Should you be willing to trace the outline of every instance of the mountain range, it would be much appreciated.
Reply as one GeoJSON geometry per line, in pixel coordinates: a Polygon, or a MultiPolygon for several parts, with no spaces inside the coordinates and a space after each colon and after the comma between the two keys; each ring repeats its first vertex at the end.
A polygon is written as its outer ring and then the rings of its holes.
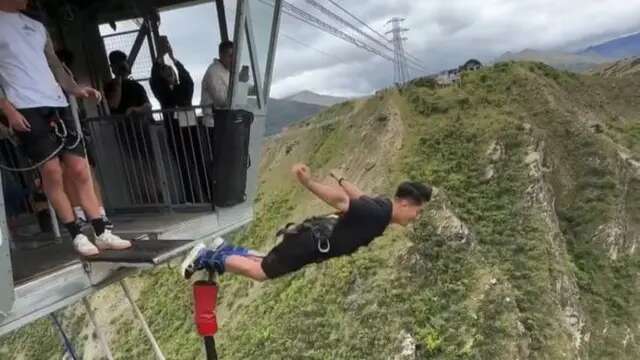
{"type": "Polygon", "coordinates": [[[270,136],[277,134],[287,127],[314,115],[326,109],[328,107],[319,105],[284,99],[271,98],[268,105],[265,135],[270,136]]]}
{"type": "Polygon", "coordinates": [[[640,33],[636,33],[628,36],[626,36],[605,42],[601,44],[589,47],[578,54],[595,54],[606,58],[615,60],[630,57],[640,56],[640,33]]]}
{"type": "Polygon", "coordinates": [[[295,101],[303,103],[313,104],[322,106],[327,107],[335,105],[349,100],[348,98],[325,95],[306,90],[305,90],[284,98],[286,100],[295,101]]]}
{"type": "Polygon", "coordinates": [[[576,52],[557,50],[542,50],[528,49],[518,52],[507,52],[496,59],[496,62],[511,61],[533,61],[542,62],[552,66],[558,69],[579,72],[585,72],[596,68],[603,64],[613,62],[624,58],[640,56],[640,33],[634,34],[614,39],[603,43],[591,46],[576,52]]]}
{"type": "Polygon", "coordinates": [[[311,91],[306,90],[281,99],[271,98],[268,107],[266,129],[266,136],[271,136],[280,133],[283,129],[288,127],[314,115],[336,104],[344,102],[348,100],[347,98],[337,97],[319,94],[311,91]]]}

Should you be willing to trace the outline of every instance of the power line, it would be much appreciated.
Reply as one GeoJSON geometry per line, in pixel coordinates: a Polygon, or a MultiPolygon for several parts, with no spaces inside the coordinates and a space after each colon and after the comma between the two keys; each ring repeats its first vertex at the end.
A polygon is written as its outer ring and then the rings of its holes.
{"type": "MultiPolygon", "coordinates": [[[[391,52],[394,52],[394,49],[363,31],[359,28],[322,5],[315,0],[306,0],[307,3],[321,11],[322,13],[344,25],[352,29],[361,35],[365,37],[371,41],[384,48],[391,52]]],[[[414,62],[413,65],[423,71],[427,71],[419,64],[414,62]]]]}
{"type": "MultiPolygon", "coordinates": [[[[392,62],[395,60],[392,56],[380,51],[364,42],[359,40],[327,23],[284,0],[282,2],[282,9],[286,14],[294,17],[299,20],[311,25],[336,37],[351,43],[363,49],[392,62]]],[[[419,71],[421,71],[414,66],[410,66],[419,71]]]]}
{"type": "MultiPolygon", "coordinates": [[[[282,1],[282,9],[286,14],[315,27],[336,37],[351,43],[363,49],[388,60],[393,61],[392,57],[347,34],[331,25],[323,21],[286,1],[282,1]]],[[[259,0],[264,3],[268,3],[263,0],[259,0]]]]}
{"type": "MultiPolygon", "coordinates": [[[[332,4],[344,12],[351,17],[374,33],[387,42],[390,42],[388,38],[368,25],[368,24],[346,9],[334,0],[327,0],[332,4]]],[[[422,60],[412,55],[405,50],[405,54],[412,60],[420,64],[424,62],[422,60]]]]}
{"type": "MultiPolygon", "coordinates": [[[[386,49],[391,52],[395,50],[387,44],[388,40],[386,38],[384,43],[363,31],[359,28],[350,22],[341,17],[319,3],[315,0],[306,0],[307,3],[316,8],[329,17],[348,27],[352,29],[361,35],[365,37],[376,44],[386,49]]],[[[415,66],[420,67],[422,65],[413,63],[415,66]]]]}
{"type": "Polygon", "coordinates": [[[303,19],[307,23],[315,26],[322,30],[351,43],[361,48],[393,62],[393,58],[386,54],[351,36],[314,16],[284,0],[282,3],[283,10],[294,14],[303,19]]]}
{"type": "MultiPolygon", "coordinates": [[[[371,46],[364,42],[359,40],[314,16],[284,0],[282,2],[282,12],[298,20],[317,28],[322,31],[326,32],[338,38],[348,42],[358,47],[383,58],[393,63],[395,62],[395,58],[371,46]]],[[[262,3],[273,7],[275,3],[265,0],[258,0],[262,3]]],[[[417,70],[422,71],[414,66],[408,65],[417,70]]]]}
{"type": "Polygon", "coordinates": [[[280,35],[304,47],[308,48],[326,56],[335,59],[345,62],[345,60],[321,50],[316,48],[297,39],[285,33],[281,32],[280,31],[280,35]]]}
{"type": "Polygon", "coordinates": [[[335,1],[331,0],[328,0],[329,2],[341,10],[361,24],[368,28],[371,31],[377,35],[382,39],[383,39],[388,42],[389,41],[387,37],[369,26],[369,25],[353,14],[347,10],[335,1]]]}

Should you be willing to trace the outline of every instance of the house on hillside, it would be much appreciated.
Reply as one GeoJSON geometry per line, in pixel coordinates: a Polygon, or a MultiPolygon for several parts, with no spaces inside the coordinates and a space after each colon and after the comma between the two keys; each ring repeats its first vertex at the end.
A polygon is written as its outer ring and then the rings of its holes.
{"type": "Polygon", "coordinates": [[[437,84],[441,86],[448,86],[453,84],[460,80],[460,73],[458,69],[450,69],[452,70],[447,70],[442,72],[437,75],[436,80],[437,84]]]}
{"type": "Polygon", "coordinates": [[[475,71],[481,69],[483,65],[482,64],[481,62],[475,59],[470,59],[463,65],[458,69],[461,71],[475,71]]]}
{"type": "Polygon", "coordinates": [[[482,63],[475,59],[470,59],[462,65],[457,68],[443,71],[436,76],[436,81],[438,85],[444,87],[452,85],[460,81],[462,73],[468,71],[476,71],[482,68],[482,63]]]}

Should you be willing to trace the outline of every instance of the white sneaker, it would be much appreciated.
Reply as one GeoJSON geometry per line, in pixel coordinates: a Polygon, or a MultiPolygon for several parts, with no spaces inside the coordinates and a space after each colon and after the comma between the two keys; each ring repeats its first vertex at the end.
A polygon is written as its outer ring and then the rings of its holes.
{"type": "Polygon", "coordinates": [[[225,241],[222,237],[218,237],[214,239],[211,244],[210,249],[214,250],[214,251],[219,249],[223,244],[224,246],[225,241]]]}
{"type": "Polygon", "coordinates": [[[124,240],[119,237],[111,232],[111,230],[106,229],[102,235],[96,237],[96,246],[101,250],[123,250],[128,248],[132,245],[130,241],[124,240]]]}
{"type": "Polygon", "coordinates": [[[183,278],[188,279],[197,271],[194,264],[196,260],[200,254],[206,247],[203,243],[198,243],[192,248],[185,258],[181,264],[180,269],[180,273],[183,278]]]}
{"type": "MultiPolygon", "coordinates": [[[[201,242],[196,244],[187,255],[181,264],[180,269],[180,273],[183,278],[188,279],[196,272],[202,269],[197,269],[195,265],[196,260],[201,254],[203,250],[207,249],[206,245],[201,242]]],[[[224,243],[224,239],[220,237],[214,239],[210,248],[212,250],[216,250],[222,247],[224,243]]]]}
{"type": "Polygon", "coordinates": [[[73,244],[75,251],[84,256],[91,256],[99,254],[99,249],[92,243],[89,240],[84,234],[78,234],[73,240],[73,244]]]}

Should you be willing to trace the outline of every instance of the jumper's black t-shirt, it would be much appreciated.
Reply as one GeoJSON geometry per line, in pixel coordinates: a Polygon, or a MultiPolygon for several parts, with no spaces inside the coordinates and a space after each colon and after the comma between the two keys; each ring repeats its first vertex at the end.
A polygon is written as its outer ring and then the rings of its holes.
{"type": "Polygon", "coordinates": [[[329,237],[330,249],[328,253],[321,253],[318,248],[318,239],[308,231],[285,233],[283,240],[270,251],[263,260],[261,264],[264,273],[271,279],[296,271],[310,263],[326,261],[331,258],[351,254],[357,251],[359,247],[368,245],[373,239],[383,234],[391,219],[392,209],[392,204],[390,200],[382,197],[374,198],[364,196],[351,200],[349,208],[337,221],[329,237]]]}
{"type": "Polygon", "coordinates": [[[368,245],[373,239],[382,235],[390,223],[392,211],[392,203],[388,198],[380,197],[373,198],[366,196],[361,196],[360,198],[351,200],[348,211],[342,215],[335,226],[330,238],[331,249],[329,253],[329,257],[341,256],[354,253],[359,247],[368,245]]]}

